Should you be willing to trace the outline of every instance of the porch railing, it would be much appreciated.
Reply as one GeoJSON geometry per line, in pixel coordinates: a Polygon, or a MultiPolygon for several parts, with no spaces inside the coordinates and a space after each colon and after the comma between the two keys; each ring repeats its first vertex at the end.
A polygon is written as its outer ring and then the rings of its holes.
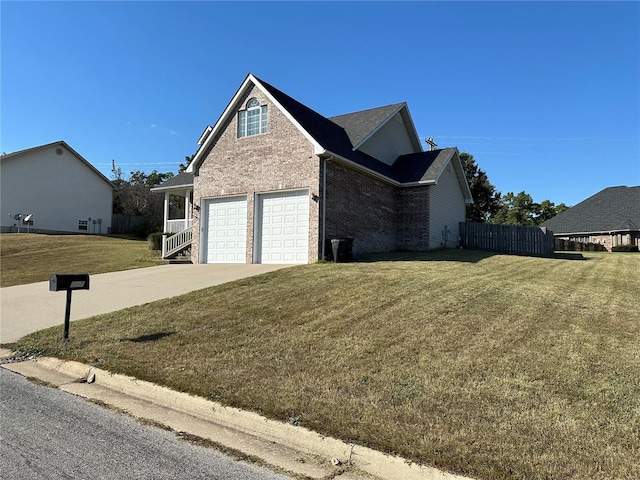
{"type": "Polygon", "coordinates": [[[167,258],[177,253],[188,246],[192,243],[192,228],[190,225],[189,227],[170,236],[163,235],[163,243],[162,254],[163,258],[167,258]]]}
{"type": "Polygon", "coordinates": [[[184,220],[186,219],[175,219],[173,220],[168,220],[166,228],[164,233],[177,233],[192,227],[192,219],[184,220]]]}

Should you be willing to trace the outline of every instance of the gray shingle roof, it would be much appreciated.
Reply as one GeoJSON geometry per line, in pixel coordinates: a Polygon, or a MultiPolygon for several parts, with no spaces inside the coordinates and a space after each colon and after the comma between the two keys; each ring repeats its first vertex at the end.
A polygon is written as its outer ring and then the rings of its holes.
{"type": "Polygon", "coordinates": [[[394,162],[393,167],[396,171],[396,175],[400,178],[402,183],[427,182],[432,182],[436,181],[457,150],[455,147],[403,155],[394,162]]]}
{"type": "Polygon", "coordinates": [[[626,185],[606,188],[558,215],[546,221],[541,225],[553,231],[555,235],[562,234],[585,233],[601,233],[635,231],[640,231],[640,186],[627,187],[626,185]]]}
{"type": "Polygon", "coordinates": [[[178,189],[181,187],[193,187],[193,174],[185,172],[182,172],[159,185],[159,186],[153,188],[150,190],[156,192],[163,191],[169,189],[178,189]]]}
{"type": "MultiPolygon", "coordinates": [[[[295,121],[313,140],[315,147],[321,149],[328,156],[333,156],[339,161],[345,160],[382,177],[400,184],[424,183],[437,179],[445,165],[440,163],[451,159],[457,149],[447,149],[429,152],[421,152],[407,156],[400,156],[391,166],[361,151],[353,149],[392,116],[394,112],[401,111],[413,128],[409,133],[413,140],[416,150],[420,150],[420,142],[408,112],[407,103],[399,103],[329,118],[325,117],[294,99],[268,83],[250,74],[234,98],[238,97],[242,88],[246,88],[249,78],[267,92],[295,121]]],[[[197,172],[199,166],[209,153],[214,144],[210,135],[202,144],[189,167],[190,171],[197,172]]],[[[214,133],[222,123],[223,117],[233,111],[232,106],[233,99],[214,127],[214,133]]],[[[465,196],[470,197],[468,187],[465,196]]]]}
{"type": "Polygon", "coordinates": [[[353,151],[354,139],[360,139],[365,137],[376,128],[395,110],[404,105],[403,103],[386,106],[339,116],[331,119],[325,117],[302,104],[261,79],[256,78],[270,93],[323,148],[368,169],[400,183],[411,183],[421,181],[437,156],[435,152],[423,152],[412,154],[407,158],[400,157],[390,166],[358,150],[353,151]],[[351,129],[351,135],[347,132],[347,128],[351,129]],[[344,125],[335,123],[336,119],[344,125]]]}
{"type": "Polygon", "coordinates": [[[374,130],[379,126],[392,114],[406,104],[400,103],[366,110],[328,118],[333,122],[345,129],[346,132],[353,145],[357,145],[363,140],[374,130]]]}

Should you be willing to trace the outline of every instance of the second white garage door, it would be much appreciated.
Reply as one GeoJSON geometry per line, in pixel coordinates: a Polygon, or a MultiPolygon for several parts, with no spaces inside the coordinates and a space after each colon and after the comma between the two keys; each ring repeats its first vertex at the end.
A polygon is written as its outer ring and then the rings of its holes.
{"type": "Polygon", "coordinates": [[[309,212],[309,192],[305,191],[262,194],[258,196],[259,207],[258,214],[258,241],[259,248],[256,259],[257,263],[272,264],[308,264],[309,212]]]}
{"type": "Polygon", "coordinates": [[[204,223],[206,229],[204,233],[205,243],[204,259],[206,263],[246,263],[247,197],[234,197],[206,201],[204,206],[206,219],[204,223]]]}

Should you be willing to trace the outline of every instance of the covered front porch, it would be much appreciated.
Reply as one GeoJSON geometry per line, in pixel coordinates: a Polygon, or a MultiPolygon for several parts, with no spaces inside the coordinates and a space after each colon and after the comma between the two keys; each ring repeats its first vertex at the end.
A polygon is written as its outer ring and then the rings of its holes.
{"type": "Polygon", "coordinates": [[[164,194],[164,207],[162,253],[162,258],[170,260],[180,255],[189,254],[192,242],[193,198],[193,175],[183,172],[165,182],[161,185],[151,189],[152,192],[164,194]]]}

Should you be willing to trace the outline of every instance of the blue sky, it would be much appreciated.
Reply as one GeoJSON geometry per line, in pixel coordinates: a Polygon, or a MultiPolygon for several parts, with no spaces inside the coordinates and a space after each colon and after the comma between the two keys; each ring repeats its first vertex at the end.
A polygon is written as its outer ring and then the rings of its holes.
{"type": "Polygon", "coordinates": [[[249,71],[327,117],[403,101],[407,102],[420,138],[433,136],[440,147],[454,146],[471,153],[501,193],[526,191],[537,201],[547,200],[572,205],[611,185],[640,185],[640,2],[58,2],[1,1],[1,104],[0,149],[7,153],[59,140],[64,140],[110,178],[112,159],[124,171],[176,171],[180,162],[196,151],[198,138],[206,126],[215,123],[249,71]]]}

